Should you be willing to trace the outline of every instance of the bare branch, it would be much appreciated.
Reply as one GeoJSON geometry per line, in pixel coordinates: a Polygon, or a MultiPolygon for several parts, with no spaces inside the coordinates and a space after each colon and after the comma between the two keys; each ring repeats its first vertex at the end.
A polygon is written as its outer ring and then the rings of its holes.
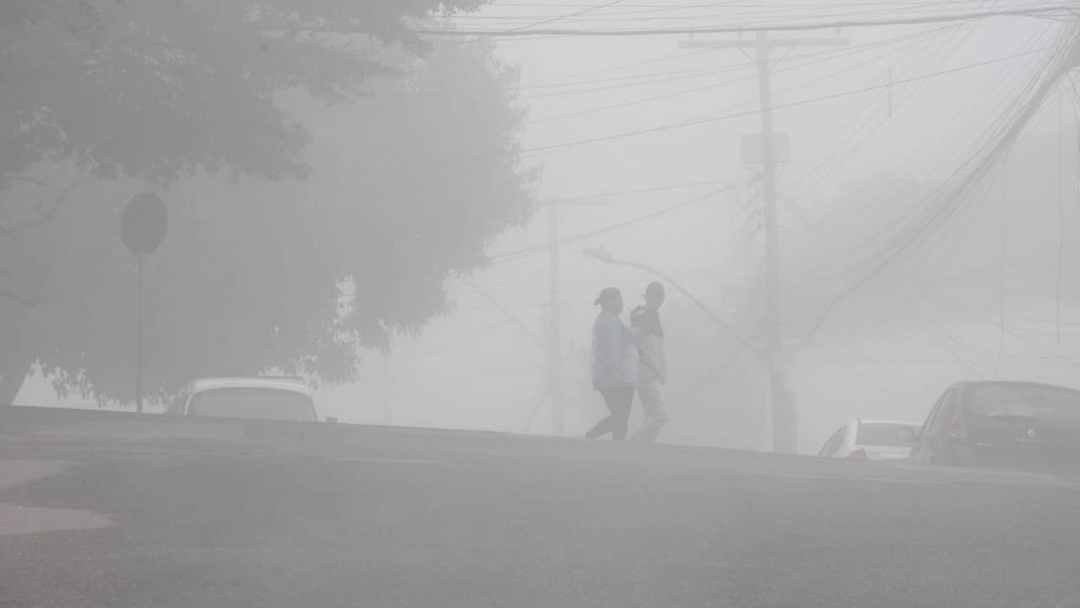
{"type": "Polygon", "coordinates": [[[45,181],[35,178],[29,176],[21,175],[14,175],[9,177],[12,179],[27,182],[39,187],[45,187],[48,185],[45,181]]]}
{"type": "MultiPolygon", "coordinates": [[[[0,223],[0,237],[9,236],[13,234],[26,231],[56,221],[61,211],[67,206],[69,196],[77,187],[94,180],[86,176],[72,179],[54,202],[41,210],[38,215],[9,223],[0,223]]],[[[40,186],[44,183],[34,178],[22,177],[20,178],[40,186]]]]}
{"type": "Polygon", "coordinates": [[[0,279],[5,279],[3,284],[0,284],[0,299],[7,300],[23,306],[30,307],[44,303],[45,299],[43,295],[46,277],[51,266],[49,262],[35,274],[39,277],[35,285],[30,288],[20,288],[16,286],[19,282],[13,272],[8,269],[0,268],[0,279]]]}
{"type": "Polygon", "coordinates": [[[5,286],[0,286],[0,299],[8,300],[22,306],[31,307],[44,303],[44,299],[38,294],[30,295],[5,286]]]}

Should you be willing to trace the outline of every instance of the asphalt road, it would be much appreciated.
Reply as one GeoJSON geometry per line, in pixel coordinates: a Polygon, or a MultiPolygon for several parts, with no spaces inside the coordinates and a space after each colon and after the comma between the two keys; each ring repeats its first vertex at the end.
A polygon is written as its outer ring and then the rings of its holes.
{"type": "Polygon", "coordinates": [[[140,418],[54,417],[31,423],[0,414],[0,607],[157,607],[337,607],[496,608],[647,607],[1080,607],[1080,491],[1076,486],[1034,477],[927,470],[697,449],[654,448],[470,434],[362,428],[339,425],[166,425],[140,418]]]}

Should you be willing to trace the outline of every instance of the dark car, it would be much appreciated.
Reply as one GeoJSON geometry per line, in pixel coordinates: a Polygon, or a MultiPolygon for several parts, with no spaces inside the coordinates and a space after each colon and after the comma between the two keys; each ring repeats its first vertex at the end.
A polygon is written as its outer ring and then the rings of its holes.
{"type": "Polygon", "coordinates": [[[910,460],[917,464],[1003,469],[1062,474],[1080,473],[1080,391],[1059,386],[1018,382],[964,382],[953,385],[941,396],[926,420],[911,452],[910,460]]]}

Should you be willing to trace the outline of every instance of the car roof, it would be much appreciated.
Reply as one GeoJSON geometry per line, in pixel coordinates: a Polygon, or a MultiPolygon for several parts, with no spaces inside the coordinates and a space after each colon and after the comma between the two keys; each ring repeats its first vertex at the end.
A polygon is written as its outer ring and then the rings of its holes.
{"type": "Polygon", "coordinates": [[[912,426],[916,427],[921,426],[922,423],[917,422],[893,420],[875,419],[860,419],[855,421],[857,425],[865,425],[886,424],[893,425],[912,426]]]}
{"type": "Polygon", "coordinates": [[[1080,389],[1059,385],[1035,382],[1023,381],[960,381],[952,384],[949,389],[959,389],[971,386],[991,386],[995,385],[1004,386],[1016,386],[1036,388],[1045,388],[1080,392],[1080,389]]]}
{"type": "Polygon", "coordinates": [[[221,378],[202,378],[192,381],[189,385],[189,390],[193,393],[224,388],[261,388],[290,391],[313,397],[313,392],[304,382],[302,378],[282,377],[223,377],[221,378]]]}

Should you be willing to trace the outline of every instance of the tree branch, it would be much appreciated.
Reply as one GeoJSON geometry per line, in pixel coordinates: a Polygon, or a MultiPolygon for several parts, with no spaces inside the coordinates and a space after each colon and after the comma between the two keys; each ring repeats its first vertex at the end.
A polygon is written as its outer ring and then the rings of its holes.
{"type": "MultiPolygon", "coordinates": [[[[29,230],[50,223],[54,223],[62,210],[67,206],[69,197],[76,188],[88,182],[93,181],[91,177],[78,177],[68,183],[55,202],[44,209],[38,215],[14,222],[8,223],[0,222],[0,237],[4,237],[29,230]]],[[[40,180],[23,176],[16,177],[40,186],[45,183],[40,180]]]]}
{"type": "Polygon", "coordinates": [[[8,300],[25,307],[32,307],[43,303],[44,301],[40,294],[30,295],[20,292],[7,286],[0,286],[0,299],[8,300]]]}
{"type": "Polygon", "coordinates": [[[23,306],[30,307],[44,303],[45,299],[42,295],[45,282],[44,278],[48,270],[48,264],[41,272],[37,273],[41,278],[38,280],[36,285],[29,289],[20,289],[15,286],[17,282],[14,273],[6,269],[0,268],[0,278],[6,279],[5,284],[0,285],[0,299],[7,300],[23,306]]]}
{"type": "Polygon", "coordinates": [[[44,180],[23,175],[14,175],[9,178],[16,180],[27,182],[42,188],[48,185],[44,180]]]}

